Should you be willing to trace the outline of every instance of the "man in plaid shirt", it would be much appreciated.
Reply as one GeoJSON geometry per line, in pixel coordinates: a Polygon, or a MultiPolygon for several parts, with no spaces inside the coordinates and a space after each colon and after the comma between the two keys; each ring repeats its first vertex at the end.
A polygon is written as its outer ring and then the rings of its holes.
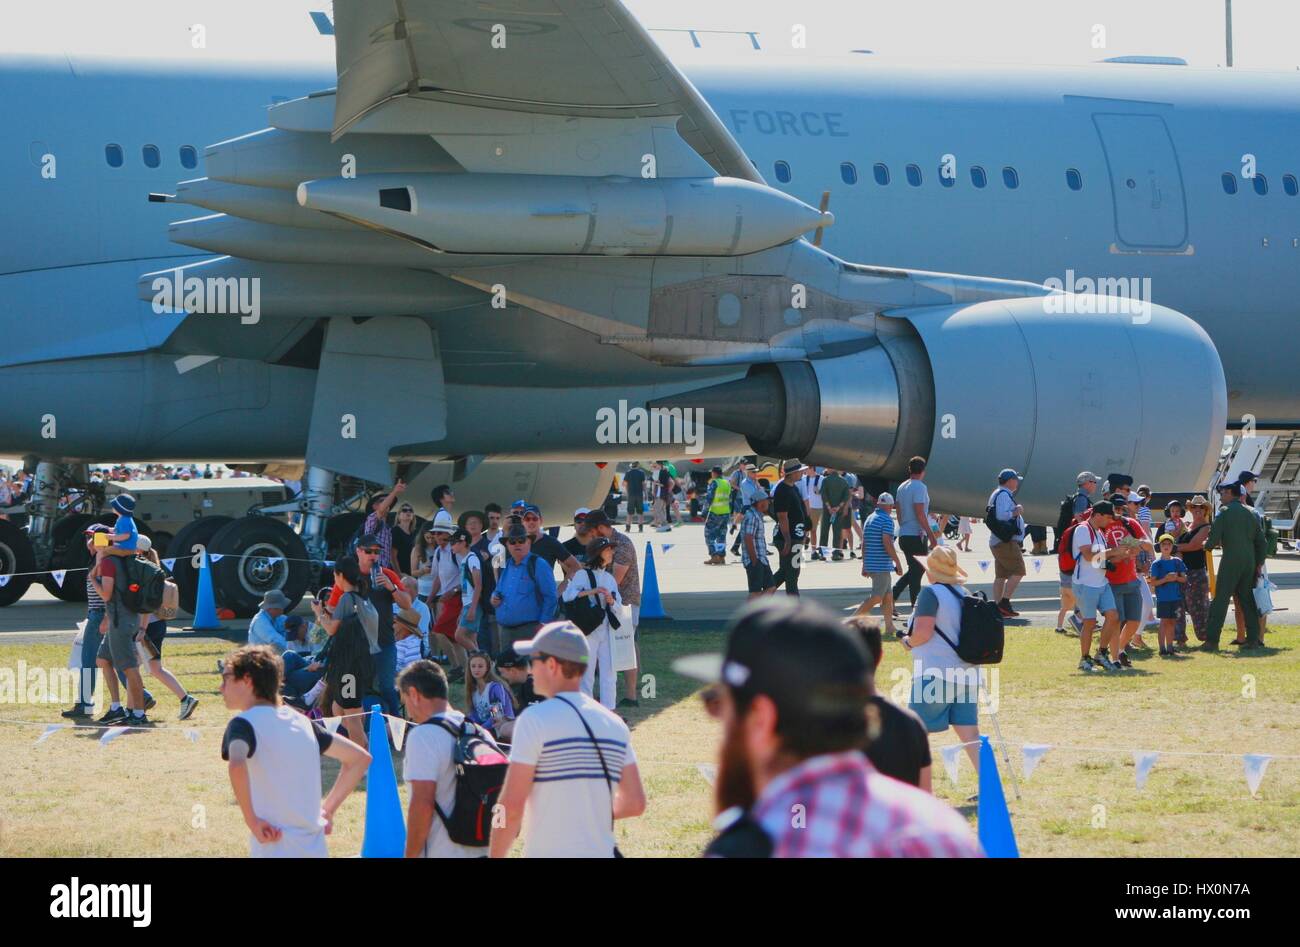
{"type": "Polygon", "coordinates": [[[769,563],[764,528],[764,518],[770,505],[770,494],[760,486],[753,492],[751,505],[744,509],[738,541],[741,547],[741,560],[746,572],[750,599],[775,593],[776,583],[769,563]]]}
{"type": "Polygon", "coordinates": [[[708,710],[725,723],[715,790],[719,833],[704,854],[721,857],[976,857],[983,854],[971,828],[955,810],[929,794],[877,772],[864,755],[872,665],[863,643],[823,608],[788,599],[751,603],[737,617],[724,655],[699,655],[674,662],[675,671],[716,683],[703,693],[708,710]]]}

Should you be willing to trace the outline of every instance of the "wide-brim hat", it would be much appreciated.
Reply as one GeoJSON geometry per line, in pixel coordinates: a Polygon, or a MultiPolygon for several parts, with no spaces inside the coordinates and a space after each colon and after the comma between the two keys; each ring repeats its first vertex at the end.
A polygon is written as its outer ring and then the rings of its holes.
{"type": "Polygon", "coordinates": [[[276,589],[272,589],[265,594],[260,604],[261,609],[275,608],[278,609],[286,609],[290,604],[289,600],[282,591],[276,589]]]}
{"type": "Polygon", "coordinates": [[[935,547],[926,557],[914,557],[924,568],[928,577],[932,583],[960,583],[967,579],[968,575],[959,565],[955,552],[943,546],[935,547]]]}

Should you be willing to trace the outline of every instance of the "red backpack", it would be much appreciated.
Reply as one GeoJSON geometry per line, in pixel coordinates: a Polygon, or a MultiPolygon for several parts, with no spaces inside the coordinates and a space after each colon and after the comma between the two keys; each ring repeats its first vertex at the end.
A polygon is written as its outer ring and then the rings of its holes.
{"type": "Polygon", "coordinates": [[[1077,563],[1072,550],[1073,535],[1078,526],[1088,523],[1089,519],[1086,514],[1082,514],[1083,518],[1079,518],[1068,526],[1062,534],[1058,549],[1058,563],[1061,574],[1073,573],[1077,563]]]}

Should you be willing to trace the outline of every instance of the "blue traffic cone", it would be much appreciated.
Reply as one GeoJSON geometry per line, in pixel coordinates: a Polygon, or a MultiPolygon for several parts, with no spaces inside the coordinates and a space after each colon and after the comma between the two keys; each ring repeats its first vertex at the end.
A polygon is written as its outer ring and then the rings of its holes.
{"type": "Polygon", "coordinates": [[[216,613],[215,599],[207,550],[203,550],[201,558],[201,562],[198,572],[198,589],[192,630],[225,630],[216,613]]]}
{"type": "Polygon", "coordinates": [[[406,832],[388,740],[388,732],[385,719],[378,706],[372,706],[369,723],[369,747],[372,757],[367,774],[364,837],[361,853],[362,858],[401,858],[405,855],[406,832]]]}
{"type": "Polygon", "coordinates": [[[664,611],[661,600],[653,552],[652,543],[647,540],[645,556],[645,568],[643,579],[639,620],[656,619],[668,619],[669,617],[664,611]]]}
{"type": "Polygon", "coordinates": [[[978,809],[977,819],[979,840],[987,857],[1002,858],[1019,858],[1019,853],[997,766],[996,760],[987,736],[981,736],[978,809]]]}

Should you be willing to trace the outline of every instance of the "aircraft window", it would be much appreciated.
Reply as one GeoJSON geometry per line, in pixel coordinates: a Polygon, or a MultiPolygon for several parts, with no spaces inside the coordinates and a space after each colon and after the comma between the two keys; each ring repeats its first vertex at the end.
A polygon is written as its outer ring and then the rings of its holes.
{"type": "Polygon", "coordinates": [[[1002,169],[1002,175],[1005,187],[1009,189],[1016,189],[1019,185],[1018,172],[1013,168],[1008,166],[1002,169]]]}
{"type": "Polygon", "coordinates": [[[179,150],[179,156],[182,166],[187,169],[194,169],[197,165],[197,152],[193,145],[182,145],[179,150]]]}
{"type": "Polygon", "coordinates": [[[972,166],[970,172],[971,180],[974,187],[981,189],[985,187],[987,183],[987,176],[985,170],[980,166],[972,166]]]}
{"type": "Polygon", "coordinates": [[[142,157],[145,165],[150,168],[157,168],[160,164],[160,152],[156,145],[145,145],[142,149],[142,157]]]}
{"type": "Polygon", "coordinates": [[[938,173],[939,181],[943,187],[952,188],[955,184],[955,173],[951,175],[945,173],[945,169],[943,164],[939,165],[938,173]]]}
{"type": "Polygon", "coordinates": [[[789,164],[785,161],[777,161],[775,164],[775,175],[779,183],[790,183],[792,175],[789,164]]]}
{"type": "Polygon", "coordinates": [[[919,187],[922,183],[922,175],[919,166],[912,164],[906,165],[906,175],[908,183],[914,187],[919,187]]]}
{"type": "Polygon", "coordinates": [[[1286,194],[1290,196],[1296,196],[1300,192],[1300,188],[1294,175],[1288,174],[1283,177],[1283,184],[1286,194]]]}
{"type": "Polygon", "coordinates": [[[873,168],[874,177],[878,185],[885,186],[890,183],[890,173],[887,165],[883,163],[876,163],[873,168]]]}
{"type": "Polygon", "coordinates": [[[111,167],[117,168],[122,166],[124,162],[123,150],[120,145],[110,144],[105,146],[105,154],[107,163],[111,167]]]}
{"type": "Polygon", "coordinates": [[[407,212],[412,212],[411,190],[407,187],[398,187],[380,189],[379,194],[380,206],[386,208],[407,212]]]}
{"type": "Polygon", "coordinates": [[[1227,194],[1231,195],[1236,194],[1238,189],[1235,175],[1230,172],[1224,172],[1221,177],[1223,189],[1227,194]]]}
{"type": "Polygon", "coordinates": [[[843,162],[840,167],[842,180],[849,185],[855,185],[858,180],[858,174],[855,165],[849,162],[843,162]]]}
{"type": "Polygon", "coordinates": [[[1262,196],[1267,194],[1268,188],[1267,178],[1261,174],[1256,174],[1253,180],[1253,184],[1255,192],[1262,196]]]}
{"type": "Polygon", "coordinates": [[[1068,187],[1072,190],[1077,191],[1081,190],[1083,185],[1081,174],[1077,169],[1070,168],[1066,172],[1066,179],[1068,187]]]}

